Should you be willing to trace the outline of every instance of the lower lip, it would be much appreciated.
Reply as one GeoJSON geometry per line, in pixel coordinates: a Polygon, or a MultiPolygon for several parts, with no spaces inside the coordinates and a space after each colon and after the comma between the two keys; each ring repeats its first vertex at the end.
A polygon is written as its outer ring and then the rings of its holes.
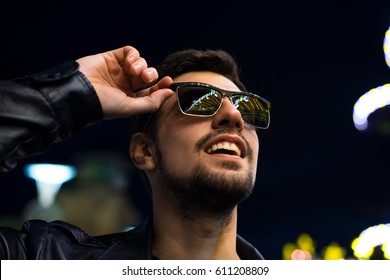
{"type": "Polygon", "coordinates": [[[222,159],[235,160],[242,160],[242,158],[236,155],[222,154],[210,154],[206,153],[210,156],[211,156],[222,159]]]}

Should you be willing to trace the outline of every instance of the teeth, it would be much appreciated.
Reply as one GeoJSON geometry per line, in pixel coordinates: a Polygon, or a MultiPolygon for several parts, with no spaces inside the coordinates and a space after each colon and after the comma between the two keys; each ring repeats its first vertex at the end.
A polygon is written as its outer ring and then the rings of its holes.
{"type": "Polygon", "coordinates": [[[207,152],[210,154],[218,150],[222,150],[220,149],[232,151],[238,156],[241,156],[241,151],[238,146],[234,143],[226,142],[221,142],[216,144],[215,144],[210,148],[209,148],[207,152]]]}

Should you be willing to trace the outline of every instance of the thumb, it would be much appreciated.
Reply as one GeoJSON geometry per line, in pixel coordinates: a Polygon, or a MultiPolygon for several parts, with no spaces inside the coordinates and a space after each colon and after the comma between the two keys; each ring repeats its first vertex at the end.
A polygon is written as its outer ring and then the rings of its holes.
{"type": "Polygon", "coordinates": [[[123,100],[121,107],[122,116],[133,116],[138,114],[151,113],[157,111],[160,107],[167,99],[173,95],[173,90],[166,88],[160,89],[155,91],[149,95],[141,97],[133,97],[135,98],[128,97],[123,100]]]}

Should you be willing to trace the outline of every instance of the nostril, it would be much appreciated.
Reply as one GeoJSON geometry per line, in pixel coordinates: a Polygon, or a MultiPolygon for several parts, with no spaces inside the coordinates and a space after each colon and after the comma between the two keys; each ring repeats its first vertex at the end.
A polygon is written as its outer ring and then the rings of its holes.
{"type": "Polygon", "coordinates": [[[223,121],[222,119],[219,123],[220,126],[225,126],[229,124],[229,121],[225,119],[223,121]]]}
{"type": "Polygon", "coordinates": [[[240,119],[235,121],[231,119],[223,119],[218,122],[218,126],[221,127],[234,127],[239,128],[243,125],[241,124],[242,120],[241,117],[240,119]]]}

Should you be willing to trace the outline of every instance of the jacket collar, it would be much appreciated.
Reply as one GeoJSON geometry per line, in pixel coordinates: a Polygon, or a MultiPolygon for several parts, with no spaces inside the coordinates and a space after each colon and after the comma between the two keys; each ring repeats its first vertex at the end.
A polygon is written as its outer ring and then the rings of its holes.
{"type": "MultiPolygon", "coordinates": [[[[111,244],[100,257],[100,259],[117,259],[148,260],[155,259],[152,254],[152,218],[148,218],[143,224],[124,233],[112,235],[110,239],[111,244]]],[[[238,234],[236,244],[237,252],[240,258],[248,260],[251,259],[264,259],[255,247],[240,236],[238,234]]],[[[104,242],[105,236],[100,241],[104,242]]]]}
{"type": "Polygon", "coordinates": [[[126,232],[101,237],[100,241],[104,243],[107,236],[111,244],[99,258],[100,259],[114,259],[119,260],[123,259],[132,260],[148,260],[152,259],[152,224],[151,219],[147,219],[143,224],[132,229],[126,232]]]}

